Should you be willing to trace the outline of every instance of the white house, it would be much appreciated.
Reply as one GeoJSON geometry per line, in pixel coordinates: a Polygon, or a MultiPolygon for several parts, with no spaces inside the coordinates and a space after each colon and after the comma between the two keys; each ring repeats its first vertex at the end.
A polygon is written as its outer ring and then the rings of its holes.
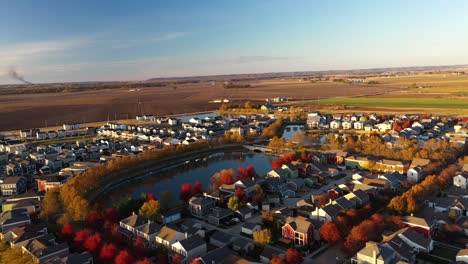
{"type": "Polygon", "coordinates": [[[463,172],[463,173],[458,175],[453,178],[453,185],[460,188],[465,189],[467,189],[467,186],[468,172],[463,172]]]}
{"type": "Polygon", "coordinates": [[[350,121],[343,121],[342,124],[343,129],[347,130],[352,128],[353,127],[352,124],[354,124],[350,121]]]}
{"type": "Polygon", "coordinates": [[[339,129],[341,125],[341,121],[337,120],[334,120],[330,122],[330,128],[333,129],[339,129]]]}
{"type": "Polygon", "coordinates": [[[257,224],[258,223],[247,222],[245,223],[244,223],[241,229],[241,233],[243,233],[249,235],[253,235],[253,232],[256,232],[261,230],[261,225],[257,224]]]}
{"type": "Polygon", "coordinates": [[[421,167],[416,167],[409,169],[407,172],[407,176],[410,181],[415,182],[419,182],[421,180],[423,171],[421,167]]]}
{"type": "Polygon", "coordinates": [[[171,228],[167,226],[163,226],[160,231],[156,234],[155,239],[156,244],[159,244],[164,246],[168,248],[171,248],[173,244],[177,242],[186,238],[186,234],[183,233],[171,228]]]}
{"type": "Polygon", "coordinates": [[[207,246],[205,240],[201,236],[197,234],[177,242],[173,244],[171,248],[174,253],[179,254],[182,258],[181,263],[190,263],[190,261],[203,255],[207,253],[207,246]]]}
{"type": "Polygon", "coordinates": [[[456,257],[456,261],[457,263],[461,262],[468,263],[468,249],[462,249],[457,253],[456,257]]]}
{"type": "Polygon", "coordinates": [[[364,127],[364,123],[360,121],[353,123],[353,126],[355,130],[362,130],[364,127]]]}

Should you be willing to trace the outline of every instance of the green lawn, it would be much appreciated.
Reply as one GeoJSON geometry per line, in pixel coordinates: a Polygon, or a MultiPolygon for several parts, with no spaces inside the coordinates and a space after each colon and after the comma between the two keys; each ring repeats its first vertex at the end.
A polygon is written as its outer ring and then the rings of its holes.
{"type": "Polygon", "coordinates": [[[311,104],[331,104],[352,106],[361,107],[383,107],[406,108],[449,108],[468,109],[468,100],[463,99],[435,98],[346,98],[333,98],[321,100],[313,102],[308,102],[311,104]]]}

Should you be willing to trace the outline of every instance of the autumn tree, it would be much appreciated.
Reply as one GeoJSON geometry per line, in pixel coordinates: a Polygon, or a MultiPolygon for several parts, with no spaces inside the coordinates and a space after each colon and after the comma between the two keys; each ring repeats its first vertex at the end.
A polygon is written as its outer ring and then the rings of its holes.
{"type": "Polygon", "coordinates": [[[62,227],[61,234],[64,239],[65,239],[69,241],[73,239],[75,235],[75,231],[72,225],[70,224],[66,224],[62,227]]]}
{"type": "Polygon", "coordinates": [[[137,257],[141,257],[145,255],[146,253],[145,242],[142,237],[137,237],[137,238],[133,244],[133,251],[132,251],[137,257]]]}
{"type": "Polygon", "coordinates": [[[270,264],[285,264],[285,263],[282,258],[275,254],[274,253],[271,257],[270,264]]]}
{"type": "Polygon", "coordinates": [[[242,201],[246,198],[246,194],[244,190],[242,188],[238,187],[237,188],[235,192],[235,196],[241,201],[242,201]]]}
{"type": "Polygon", "coordinates": [[[158,216],[160,212],[160,206],[159,201],[155,200],[149,200],[143,204],[139,211],[139,214],[149,219],[156,221],[158,216]]]}
{"type": "Polygon", "coordinates": [[[342,238],[340,232],[337,227],[335,223],[333,222],[327,221],[329,222],[325,222],[320,228],[319,231],[322,238],[326,241],[330,243],[334,243],[342,240],[342,238]]]}
{"type": "Polygon", "coordinates": [[[262,230],[254,232],[253,233],[253,238],[255,242],[261,245],[270,244],[272,240],[272,237],[270,229],[262,229],[262,230]]]}
{"type": "Polygon", "coordinates": [[[117,212],[114,208],[110,207],[112,208],[105,208],[103,216],[104,220],[109,222],[114,223],[118,221],[118,216],[117,212]]]}
{"type": "Polygon", "coordinates": [[[58,188],[54,188],[52,189],[51,189],[47,192],[46,193],[42,202],[41,209],[40,218],[41,218],[47,222],[54,221],[59,213],[61,212],[61,208],[60,191],[58,188]]]}
{"type": "Polygon", "coordinates": [[[118,251],[115,245],[113,244],[105,244],[101,249],[99,257],[104,263],[112,263],[118,252],[118,251]]]}
{"type": "Polygon", "coordinates": [[[133,262],[133,258],[127,250],[121,250],[117,256],[116,256],[115,260],[115,264],[126,264],[131,263],[133,262]]]}
{"type": "Polygon", "coordinates": [[[96,254],[100,246],[102,241],[101,237],[99,233],[95,233],[94,235],[88,237],[85,242],[84,244],[84,248],[88,251],[94,255],[95,254],[96,254]]]}
{"type": "Polygon", "coordinates": [[[203,192],[203,187],[201,182],[200,181],[196,181],[193,187],[193,194],[195,195],[204,193],[203,192]]]}
{"type": "Polygon", "coordinates": [[[91,236],[92,232],[88,229],[84,229],[84,230],[79,231],[75,234],[74,241],[76,243],[82,246],[87,239],[87,238],[91,236]]]}
{"type": "Polygon", "coordinates": [[[192,264],[203,264],[203,262],[199,259],[194,259],[189,263],[192,264]]]}
{"type": "Polygon", "coordinates": [[[227,205],[228,208],[233,211],[237,211],[240,207],[240,201],[238,197],[237,196],[233,196],[229,198],[227,205]]]}
{"type": "Polygon", "coordinates": [[[299,264],[303,262],[303,258],[301,253],[297,250],[294,248],[288,248],[287,252],[286,250],[285,259],[287,264],[299,264]]]}
{"type": "Polygon", "coordinates": [[[147,202],[151,200],[156,200],[155,195],[151,193],[147,194],[146,195],[146,200],[147,202]]]}
{"type": "Polygon", "coordinates": [[[88,227],[93,228],[91,229],[96,229],[100,224],[100,219],[99,214],[95,211],[90,211],[87,218],[88,227]]]}
{"type": "Polygon", "coordinates": [[[210,190],[218,190],[220,186],[224,184],[229,185],[234,183],[234,174],[235,174],[233,169],[229,169],[229,170],[224,169],[219,172],[215,173],[211,178],[210,180],[211,184],[210,188],[212,189],[210,190]]]}
{"type": "Polygon", "coordinates": [[[134,263],[135,264],[152,264],[152,262],[147,258],[143,258],[145,259],[142,259],[134,263]]]}
{"type": "Polygon", "coordinates": [[[192,187],[190,183],[186,183],[181,185],[180,195],[180,199],[185,202],[189,202],[188,201],[192,196],[192,187]]]}

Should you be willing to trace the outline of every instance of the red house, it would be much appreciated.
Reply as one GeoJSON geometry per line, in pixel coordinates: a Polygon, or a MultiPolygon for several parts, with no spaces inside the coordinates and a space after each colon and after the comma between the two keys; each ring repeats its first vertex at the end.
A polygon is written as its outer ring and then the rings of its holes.
{"type": "Polygon", "coordinates": [[[291,241],[296,246],[300,246],[300,247],[309,245],[313,240],[314,225],[306,218],[301,216],[297,217],[288,217],[285,224],[282,228],[282,237],[291,241]]]}

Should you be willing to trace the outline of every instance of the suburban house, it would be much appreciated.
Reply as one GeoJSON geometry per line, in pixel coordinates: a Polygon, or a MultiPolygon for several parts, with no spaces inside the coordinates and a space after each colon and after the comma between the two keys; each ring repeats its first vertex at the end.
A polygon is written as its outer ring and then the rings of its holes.
{"type": "Polygon", "coordinates": [[[11,195],[24,193],[26,191],[27,183],[26,178],[21,176],[13,176],[11,177],[7,177],[0,183],[0,187],[2,194],[2,196],[11,196],[11,195]]]}
{"type": "Polygon", "coordinates": [[[276,178],[280,179],[280,181],[285,181],[288,177],[288,172],[283,169],[274,169],[276,170],[271,170],[271,171],[267,173],[267,177],[276,178]]]}
{"type": "Polygon", "coordinates": [[[11,229],[15,227],[19,227],[31,224],[31,220],[27,210],[25,209],[16,209],[14,210],[13,210],[1,213],[0,218],[0,227],[2,232],[11,229]]]}
{"type": "Polygon", "coordinates": [[[221,224],[226,221],[230,220],[233,217],[234,213],[230,210],[224,208],[218,207],[213,207],[210,212],[208,216],[208,222],[217,226],[221,224]]]}
{"type": "Polygon", "coordinates": [[[68,177],[65,177],[57,175],[44,175],[36,178],[37,187],[39,192],[44,191],[46,192],[54,188],[59,188],[68,181],[68,177]]]}
{"type": "Polygon", "coordinates": [[[218,247],[222,247],[230,245],[232,241],[233,237],[232,235],[222,231],[216,231],[210,236],[209,241],[210,245],[212,245],[218,247]]]}
{"type": "Polygon", "coordinates": [[[204,217],[210,213],[211,208],[215,206],[215,200],[204,197],[191,197],[189,201],[189,210],[192,215],[200,217],[204,217]]]}
{"type": "Polygon", "coordinates": [[[324,222],[329,221],[333,221],[336,217],[341,209],[338,205],[330,203],[321,208],[319,207],[315,207],[314,211],[310,214],[309,218],[311,219],[315,219],[324,222]]]}
{"type": "Polygon", "coordinates": [[[245,206],[241,208],[240,208],[236,211],[235,212],[236,216],[238,216],[242,221],[246,221],[246,220],[251,218],[252,216],[253,210],[248,207],[249,206],[245,206]]]}
{"type": "Polygon", "coordinates": [[[359,156],[353,155],[355,156],[350,156],[345,158],[345,164],[347,168],[352,169],[367,169],[369,166],[369,159],[366,157],[359,156]]]}
{"type": "Polygon", "coordinates": [[[378,167],[380,171],[387,172],[395,172],[404,173],[404,165],[401,161],[384,159],[383,160],[377,161],[376,164],[378,167]]]}
{"type": "Polygon", "coordinates": [[[173,244],[177,242],[186,238],[187,238],[187,235],[175,229],[168,226],[163,226],[157,234],[156,233],[155,239],[155,243],[166,247],[167,248],[171,248],[173,244]]]}
{"type": "Polygon", "coordinates": [[[280,256],[278,257],[284,258],[284,252],[279,250],[274,247],[268,245],[266,246],[265,246],[263,250],[260,254],[260,261],[265,264],[271,263],[270,262],[273,255],[280,256]]]}
{"type": "Polygon", "coordinates": [[[147,221],[146,223],[135,228],[136,236],[143,238],[145,241],[146,246],[152,246],[152,243],[155,239],[156,234],[160,231],[161,227],[160,225],[152,221],[147,221]]]}
{"type": "Polygon", "coordinates": [[[255,245],[254,242],[248,239],[241,237],[236,237],[232,242],[232,249],[242,255],[244,255],[250,252],[254,249],[255,245]]]}
{"type": "Polygon", "coordinates": [[[424,218],[417,217],[411,216],[405,216],[403,222],[405,225],[413,229],[419,233],[421,233],[425,235],[427,237],[429,237],[431,233],[431,228],[430,226],[424,218]]]}
{"type": "Polygon", "coordinates": [[[53,258],[62,257],[69,255],[69,250],[68,243],[64,242],[59,244],[55,242],[55,238],[42,237],[35,239],[31,240],[25,245],[21,247],[23,253],[28,253],[36,263],[49,263],[53,258]]]}
{"type": "Polygon", "coordinates": [[[424,176],[424,172],[422,167],[413,167],[415,168],[410,168],[407,172],[407,176],[410,181],[413,182],[419,182],[424,176]]]}
{"type": "Polygon", "coordinates": [[[462,249],[457,253],[456,258],[456,262],[459,263],[468,263],[468,249],[462,249]]]}
{"type": "Polygon", "coordinates": [[[459,174],[453,178],[453,185],[462,189],[467,189],[468,171],[467,173],[466,171],[460,174],[459,174]]]}
{"type": "Polygon", "coordinates": [[[246,222],[242,225],[241,229],[241,233],[248,235],[253,235],[253,232],[257,232],[261,230],[261,225],[257,223],[250,222],[246,222]]]}
{"type": "Polygon", "coordinates": [[[330,128],[333,129],[339,129],[341,126],[341,121],[337,120],[334,120],[330,122],[330,128]]]}
{"type": "Polygon", "coordinates": [[[287,174],[289,178],[298,178],[299,174],[298,169],[300,167],[291,163],[290,164],[286,164],[282,165],[281,169],[283,169],[287,174]]]}
{"type": "Polygon", "coordinates": [[[396,252],[391,248],[385,245],[379,245],[378,243],[371,241],[366,242],[366,246],[358,252],[355,256],[351,258],[351,263],[356,264],[371,264],[369,263],[377,264],[398,263],[399,259],[396,252]]]}
{"type": "Polygon", "coordinates": [[[137,229],[148,223],[150,220],[140,215],[133,213],[132,215],[120,221],[121,232],[126,236],[129,237],[133,236],[137,234],[137,229]]]}
{"type": "Polygon", "coordinates": [[[406,261],[410,263],[414,263],[416,256],[417,252],[430,252],[433,248],[433,241],[431,238],[427,238],[422,234],[419,233],[408,227],[399,230],[388,236],[384,236],[384,238],[381,245],[390,248],[397,253],[400,260],[406,261]]]}
{"type": "Polygon", "coordinates": [[[199,235],[194,235],[179,241],[173,244],[171,248],[172,254],[177,254],[181,256],[181,260],[180,263],[190,263],[194,259],[202,256],[207,253],[207,247],[206,243],[203,238],[199,235]]]}
{"type": "Polygon", "coordinates": [[[424,169],[430,162],[430,160],[428,159],[414,158],[411,163],[407,172],[407,176],[410,181],[414,182],[418,182],[423,179],[424,175],[424,169]]]}
{"type": "Polygon", "coordinates": [[[296,246],[306,246],[310,244],[313,239],[314,227],[312,223],[307,218],[300,216],[296,217],[287,217],[286,222],[282,228],[282,237],[291,241],[296,246]]]}

